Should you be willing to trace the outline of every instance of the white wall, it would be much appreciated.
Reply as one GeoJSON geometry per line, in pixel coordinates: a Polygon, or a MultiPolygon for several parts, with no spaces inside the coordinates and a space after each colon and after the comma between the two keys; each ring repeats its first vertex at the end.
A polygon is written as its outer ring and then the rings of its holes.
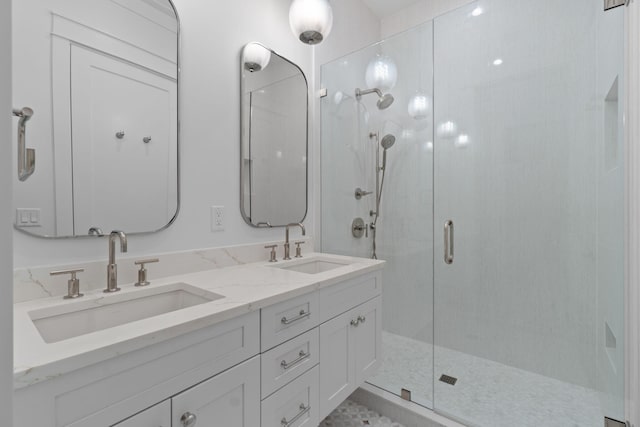
{"type": "Polygon", "coordinates": [[[4,201],[0,205],[0,280],[3,284],[0,288],[0,340],[3,344],[0,348],[0,414],[2,414],[2,424],[11,427],[12,422],[13,368],[13,333],[12,286],[5,286],[12,281],[12,204],[7,202],[12,200],[12,180],[11,175],[13,170],[12,143],[11,134],[12,120],[10,112],[12,107],[11,96],[11,0],[1,0],[0,7],[3,11],[0,18],[0,138],[3,142],[0,146],[0,199],[4,201]]]}
{"type": "Polygon", "coordinates": [[[391,15],[384,17],[381,21],[381,35],[383,39],[433,19],[457,8],[473,2],[474,0],[419,0],[411,5],[391,15]]]}
{"type": "MultiPolygon", "coordinates": [[[[129,251],[133,255],[223,246],[284,239],[284,229],[255,229],[246,224],[240,214],[239,186],[240,142],[240,92],[239,61],[241,48],[249,41],[259,41],[296,63],[304,70],[312,88],[315,75],[313,57],[315,50],[317,63],[342,55],[376,41],[379,37],[379,23],[358,0],[334,2],[334,29],[326,41],[318,47],[305,46],[292,35],[288,21],[289,0],[245,0],[215,4],[204,0],[176,0],[175,4],[181,21],[181,67],[179,103],[181,123],[180,141],[181,169],[181,208],[176,222],[165,231],[147,236],[130,236],[129,251]],[[210,232],[210,208],[213,204],[225,206],[225,232],[210,232]]],[[[79,263],[107,257],[105,240],[44,240],[14,232],[15,267],[79,263]]],[[[316,221],[315,184],[318,136],[311,128],[310,155],[309,213],[305,222],[308,230],[314,230],[316,221]]],[[[311,115],[313,124],[315,106],[312,101],[311,115]]],[[[313,90],[309,99],[317,99],[313,90]]]]}

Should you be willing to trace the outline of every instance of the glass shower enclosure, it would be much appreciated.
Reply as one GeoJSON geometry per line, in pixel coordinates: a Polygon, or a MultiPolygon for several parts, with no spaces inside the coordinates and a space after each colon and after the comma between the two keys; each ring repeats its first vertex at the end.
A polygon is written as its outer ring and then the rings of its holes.
{"type": "Polygon", "coordinates": [[[322,250],[326,252],[371,257],[375,246],[378,258],[387,260],[383,280],[383,364],[371,384],[473,426],[602,426],[605,418],[624,419],[624,291],[623,9],[604,12],[601,0],[533,1],[487,0],[472,3],[322,67],[322,84],[329,94],[322,101],[322,250]],[[393,104],[382,109],[379,101],[386,93],[394,96],[393,104]],[[352,226],[360,218],[367,233],[355,233],[352,226]],[[391,146],[380,144],[387,134],[396,138],[391,146]],[[380,89],[359,97],[355,90],[380,89]]]}

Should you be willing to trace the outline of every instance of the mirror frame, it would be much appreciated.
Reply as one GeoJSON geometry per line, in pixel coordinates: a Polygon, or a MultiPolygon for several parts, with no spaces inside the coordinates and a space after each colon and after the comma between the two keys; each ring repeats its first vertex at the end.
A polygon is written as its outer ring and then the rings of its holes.
{"type": "MultiPolygon", "coordinates": [[[[244,45],[240,51],[239,65],[240,73],[240,187],[239,194],[241,215],[246,224],[254,228],[271,228],[286,227],[288,224],[281,224],[273,225],[266,223],[254,224],[245,210],[244,202],[245,194],[244,190],[246,182],[245,177],[246,166],[243,157],[243,145],[245,141],[245,134],[244,130],[246,122],[243,112],[243,105],[245,86],[245,81],[243,77],[244,72],[243,53],[246,46],[250,44],[257,44],[270,51],[272,55],[276,55],[299,70],[304,80],[306,87],[306,100],[305,105],[306,109],[305,138],[305,153],[307,160],[305,170],[305,207],[304,214],[298,222],[302,224],[308,215],[309,207],[309,104],[309,85],[308,80],[303,70],[295,63],[259,42],[249,42],[244,45]]],[[[252,143],[249,138],[248,144],[252,143]]],[[[248,125],[250,127],[250,119],[248,125]]]]}
{"type": "MultiPolygon", "coordinates": [[[[176,210],[174,214],[167,224],[155,230],[136,232],[128,232],[124,230],[127,236],[140,236],[149,235],[160,232],[170,227],[176,221],[181,209],[181,162],[180,147],[181,125],[180,116],[181,56],[181,21],[173,0],[166,0],[171,7],[176,17],[177,29],[176,41],[177,45],[176,58],[176,96],[177,100],[176,111],[176,176],[176,210]]],[[[108,237],[111,230],[101,235],[96,234],[57,236],[36,234],[24,228],[18,227],[14,219],[13,226],[14,229],[28,236],[34,237],[47,240],[84,239],[91,239],[108,237]]]]}

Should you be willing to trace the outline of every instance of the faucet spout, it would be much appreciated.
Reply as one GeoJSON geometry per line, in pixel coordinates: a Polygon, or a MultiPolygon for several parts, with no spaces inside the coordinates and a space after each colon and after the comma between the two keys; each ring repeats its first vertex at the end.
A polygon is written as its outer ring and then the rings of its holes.
{"type": "Polygon", "coordinates": [[[127,237],[125,233],[121,231],[112,231],[109,236],[108,242],[109,244],[109,257],[107,269],[107,287],[104,292],[109,293],[116,292],[120,290],[117,285],[117,275],[116,252],[116,245],[115,247],[116,240],[120,240],[120,248],[121,252],[126,253],[127,251],[127,237]]]}
{"type": "Polygon", "coordinates": [[[291,223],[286,226],[285,234],[284,255],[284,260],[290,260],[290,250],[289,235],[289,231],[290,227],[300,227],[302,232],[302,236],[306,236],[306,230],[303,224],[301,223],[291,223]]]}

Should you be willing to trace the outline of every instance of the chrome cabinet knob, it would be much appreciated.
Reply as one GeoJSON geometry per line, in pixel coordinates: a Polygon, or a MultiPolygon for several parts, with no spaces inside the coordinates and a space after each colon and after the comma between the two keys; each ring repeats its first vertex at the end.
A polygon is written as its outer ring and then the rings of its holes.
{"type": "Polygon", "coordinates": [[[183,427],[191,427],[196,425],[197,418],[196,415],[189,412],[186,412],[181,416],[180,421],[183,427]]]}

